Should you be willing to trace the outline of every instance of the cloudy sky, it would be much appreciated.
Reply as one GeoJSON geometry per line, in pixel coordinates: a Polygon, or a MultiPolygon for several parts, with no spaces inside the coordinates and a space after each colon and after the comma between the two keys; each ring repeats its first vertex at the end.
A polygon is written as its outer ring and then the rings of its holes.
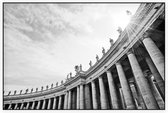
{"type": "Polygon", "coordinates": [[[4,54],[4,89],[6,94],[9,91],[19,90],[29,88],[34,88],[54,84],[58,81],[60,85],[61,80],[65,80],[68,73],[72,72],[73,76],[75,75],[74,66],[77,65],[82,64],[83,69],[84,71],[88,70],[89,66],[89,61],[92,60],[93,64],[96,62],[95,56],[98,54],[100,58],[102,55],[101,51],[103,46],[106,50],[110,48],[109,38],[111,38],[115,41],[117,40],[119,33],[116,31],[119,25],[123,30],[127,24],[129,20],[129,16],[126,14],[126,10],[131,11],[133,15],[140,4],[5,4],[4,7],[4,54]]]}

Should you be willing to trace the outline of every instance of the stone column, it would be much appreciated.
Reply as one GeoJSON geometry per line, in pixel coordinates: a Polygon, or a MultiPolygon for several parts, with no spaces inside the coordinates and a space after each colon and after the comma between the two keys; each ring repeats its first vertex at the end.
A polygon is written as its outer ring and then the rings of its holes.
{"type": "Polygon", "coordinates": [[[85,86],[85,109],[92,109],[91,100],[91,95],[90,91],[89,86],[87,83],[85,86]]]}
{"type": "Polygon", "coordinates": [[[72,98],[70,97],[72,97],[71,92],[72,94],[71,90],[69,90],[68,99],[68,109],[71,109],[72,98]]]}
{"type": "Polygon", "coordinates": [[[109,70],[107,71],[106,71],[108,82],[110,92],[111,104],[112,102],[111,106],[112,104],[111,108],[114,109],[119,109],[119,100],[118,99],[116,90],[114,81],[112,75],[112,74],[109,70]]]}
{"type": "Polygon", "coordinates": [[[62,96],[60,94],[59,98],[58,109],[62,109],[61,108],[62,96]]]}
{"type": "Polygon", "coordinates": [[[17,109],[18,105],[18,103],[16,103],[14,109],[17,109]]]}
{"type": "Polygon", "coordinates": [[[83,84],[81,84],[80,87],[80,109],[84,109],[84,91],[83,84]]]}
{"type": "Polygon", "coordinates": [[[8,110],[11,109],[12,103],[10,103],[8,107],[8,110]]]}
{"type": "Polygon", "coordinates": [[[40,101],[39,99],[36,109],[39,110],[40,108],[40,101]]]}
{"type": "Polygon", "coordinates": [[[50,109],[51,107],[51,98],[48,99],[48,104],[47,109],[50,109]]]}
{"type": "Polygon", "coordinates": [[[146,36],[142,39],[144,40],[142,41],[146,48],[146,49],[148,52],[152,60],[159,72],[163,80],[165,79],[165,73],[164,75],[165,67],[164,68],[165,63],[164,56],[163,55],[159,49],[150,37],[146,36]]]}
{"type": "Polygon", "coordinates": [[[31,103],[27,102],[26,109],[29,109],[29,104],[31,103]]]}
{"type": "Polygon", "coordinates": [[[35,103],[35,101],[33,101],[31,109],[34,109],[35,103]]]}
{"type": "Polygon", "coordinates": [[[137,60],[134,54],[130,51],[127,55],[132,69],[134,76],[139,88],[143,98],[145,102],[148,109],[159,109],[155,99],[154,96],[153,96],[148,83],[147,82],[147,81],[144,75],[143,74],[143,73],[137,60]]]}
{"type": "Polygon", "coordinates": [[[66,92],[65,96],[64,105],[64,109],[67,109],[68,103],[68,92],[66,92]]]}
{"type": "Polygon", "coordinates": [[[125,100],[123,94],[122,88],[119,88],[120,95],[122,107],[124,109],[126,109],[125,100]]]}
{"type": "Polygon", "coordinates": [[[56,97],[54,97],[54,99],[52,109],[56,109],[56,97]]]}
{"type": "Polygon", "coordinates": [[[98,79],[99,81],[100,95],[101,105],[101,109],[108,109],[108,106],[107,101],[108,103],[106,96],[105,88],[102,77],[101,75],[98,79]]]}
{"type": "Polygon", "coordinates": [[[134,101],[136,105],[137,109],[142,109],[142,107],[140,105],[138,98],[137,92],[135,88],[134,82],[133,81],[129,81],[132,94],[133,94],[134,101]]]}
{"type": "Polygon", "coordinates": [[[80,89],[78,85],[77,88],[77,107],[75,108],[79,109],[80,107],[80,89]]]}
{"type": "Polygon", "coordinates": [[[123,69],[119,61],[118,63],[117,61],[116,66],[117,70],[120,82],[124,97],[126,106],[126,109],[135,109],[134,101],[133,100],[129,86],[127,80],[123,69]]]}
{"type": "Polygon", "coordinates": [[[92,81],[91,83],[92,89],[91,87],[92,91],[92,99],[93,105],[93,109],[98,109],[98,104],[97,99],[96,88],[95,81],[92,81]]]}
{"type": "Polygon", "coordinates": [[[164,82],[161,76],[158,72],[152,60],[148,57],[145,58],[147,64],[149,67],[149,68],[153,75],[160,89],[163,96],[165,96],[165,87],[164,82]]]}
{"type": "Polygon", "coordinates": [[[44,98],[43,102],[42,109],[45,109],[46,101],[44,98]]]}
{"type": "Polygon", "coordinates": [[[165,109],[165,104],[157,88],[154,83],[154,77],[152,75],[148,75],[147,78],[150,84],[152,91],[153,94],[157,102],[160,109],[165,109]]]}
{"type": "Polygon", "coordinates": [[[24,102],[23,104],[22,102],[20,109],[23,109],[24,102]]]}

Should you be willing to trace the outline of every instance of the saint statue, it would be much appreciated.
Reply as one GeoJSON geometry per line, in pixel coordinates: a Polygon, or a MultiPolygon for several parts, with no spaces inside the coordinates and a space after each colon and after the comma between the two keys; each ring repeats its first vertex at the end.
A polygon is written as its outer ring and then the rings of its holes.
{"type": "Polygon", "coordinates": [[[33,91],[33,87],[31,90],[31,94],[33,91]]]}
{"type": "Polygon", "coordinates": [[[105,51],[104,47],[102,47],[102,51],[103,55],[105,55],[105,51]]]}
{"type": "Polygon", "coordinates": [[[48,90],[48,84],[46,87],[46,90],[48,90]]]}
{"type": "Polygon", "coordinates": [[[58,85],[58,81],[56,84],[56,88],[58,85]]]}
{"type": "Polygon", "coordinates": [[[27,94],[28,90],[27,88],[25,94],[27,94]]]}
{"type": "Polygon", "coordinates": [[[92,63],[91,59],[89,63],[90,67],[92,67],[92,63]]]}
{"type": "Polygon", "coordinates": [[[96,55],[96,60],[99,61],[99,57],[100,56],[96,55]]]}
{"type": "Polygon", "coordinates": [[[110,40],[109,38],[110,42],[111,46],[112,46],[114,42],[113,43],[113,39],[110,38],[110,40]]]}
{"type": "Polygon", "coordinates": [[[41,91],[43,91],[43,85],[41,88],[41,91]]]}
{"type": "Polygon", "coordinates": [[[17,91],[15,89],[14,94],[15,96],[17,91]]]}
{"type": "Polygon", "coordinates": [[[21,89],[20,92],[20,96],[22,92],[22,91],[21,89]]]}
{"type": "Polygon", "coordinates": [[[11,91],[9,91],[8,95],[12,94],[11,93],[11,91]]]}
{"type": "Polygon", "coordinates": [[[53,88],[53,82],[51,85],[51,88],[53,88]]]}
{"type": "Polygon", "coordinates": [[[36,88],[36,93],[38,90],[38,88],[36,88]]]}
{"type": "Polygon", "coordinates": [[[118,27],[117,31],[118,31],[120,35],[122,32],[122,28],[120,27],[118,27]]]}

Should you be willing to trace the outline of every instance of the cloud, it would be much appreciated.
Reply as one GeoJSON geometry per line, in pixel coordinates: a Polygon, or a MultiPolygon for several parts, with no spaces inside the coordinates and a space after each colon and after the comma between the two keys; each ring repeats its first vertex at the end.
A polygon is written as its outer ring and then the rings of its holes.
{"type": "MultiPolygon", "coordinates": [[[[89,66],[89,62],[91,59],[95,63],[95,56],[97,53],[100,57],[102,56],[101,49],[103,45],[107,49],[110,47],[109,38],[113,38],[115,41],[118,37],[118,33],[116,31],[116,24],[112,21],[114,14],[119,8],[114,5],[110,4],[71,4],[5,4],[4,11],[4,25],[5,23],[4,31],[5,53],[5,73],[4,78],[6,91],[20,89],[40,87],[43,85],[59,82],[62,80],[65,80],[66,76],[69,72],[73,72],[73,76],[75,74],[74,70],[74,66],[77,65],[82,64],[84,70],[87,70],[89,66]]],[[[118,10],[117,13],[122,14],[118,10]]],[[[136,5],[135,9],[138,7],[136,5]]],[[[127,4],[127,8],[129,7],[127,4]]]]}

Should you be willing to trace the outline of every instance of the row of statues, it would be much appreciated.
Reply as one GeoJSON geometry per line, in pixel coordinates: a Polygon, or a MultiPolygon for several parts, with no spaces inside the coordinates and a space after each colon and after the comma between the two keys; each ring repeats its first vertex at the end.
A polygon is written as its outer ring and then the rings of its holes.
{"type": "MultiPolygon", "coordinates": [[[[30,89],[26,89],[24,94],[27,94],[29,90],[30,89]]],[[[13,95],[16,95],[17,91],[18,90],[15,90],[13,95]]],[[[21,95],[23,91],[24,90],[20,90],[19,94],[21,95]]],[[[48,84],[46,87],[46,90],[50,89],[49,88],[48,84]]],[[[45,90],[44,89],[43,85],[41,88],[41,91],[45,90]]],[[[33,87],[30,91],[30,93],[33,93],[33,87]]],[[[52,89],[53,87],[53,83],[52,83],[50,88],[52,89]]],[[[35,92],[38,92],[38,88],[36,88],[35,92]]],[[[11,93],[11,91],[9,91],[8,94],[9,96],[11,93]]],[[[56,84],[56,87],[58,87],[58,81],[56,84]]],[[[61,86],[63,83],[63,79],[61,82],[61,86]]]]}

